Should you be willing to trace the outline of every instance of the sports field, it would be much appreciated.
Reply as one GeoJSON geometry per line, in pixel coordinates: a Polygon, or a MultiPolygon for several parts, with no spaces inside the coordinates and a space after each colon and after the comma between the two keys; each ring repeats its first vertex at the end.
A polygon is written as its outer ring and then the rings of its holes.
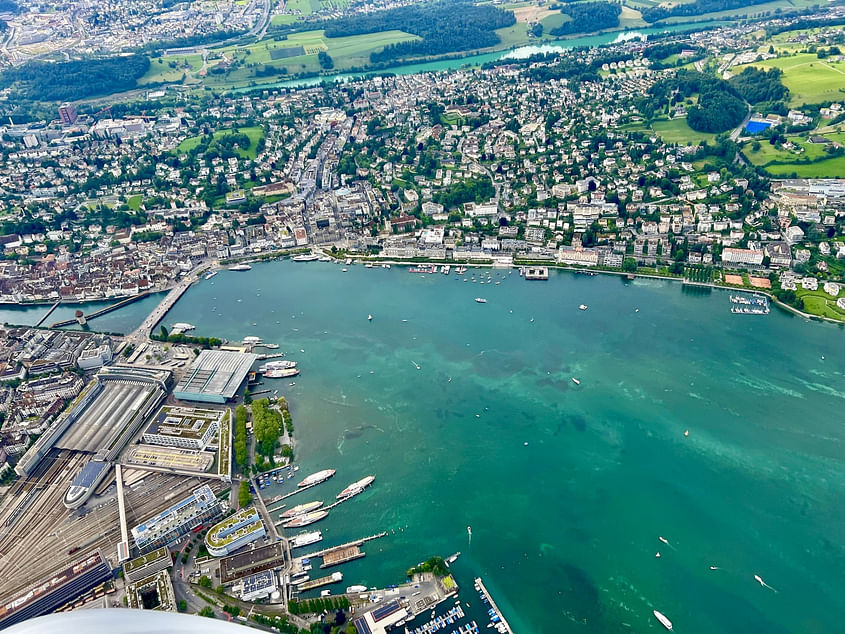
{"type": "MultiPolygon", "coordinates": [[[[747,65],[765,69],[778,68],[783,71],[782,82],[790,91],[790,106],[799,107],[804,104],[845,99],[845,62],[836,62],[820,59],[815,54],[800,53],[790,56],[757,62],[747,65]]],[[[731,72],[740,73],[745,66],[737,66],[731,72]]]]}

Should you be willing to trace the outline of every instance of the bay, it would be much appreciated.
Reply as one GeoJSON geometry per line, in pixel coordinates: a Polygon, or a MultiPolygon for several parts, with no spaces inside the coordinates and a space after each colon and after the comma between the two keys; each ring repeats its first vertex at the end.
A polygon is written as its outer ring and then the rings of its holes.
{"type": "Polygon", "coordinates": [[[386,530],[388,537],[366,544],[367,557],[343,566],[344,584],[384,585],[403,581],[406,568],[432,555],[463,551],[454,569],[472,604],[472,576],[482,575],[517,632],[625,632],[659,628],[650,611],[659,609],[683,632],[828,632],[841,627],[845,484],[843,480],[843,381],[845,346],[840,327],[808,322],[775,309],[767,318],[731,315],[727,292],[685,292],[679,283],[552,272],[549,282],[528,282],[506,271],[490,271],[494,284],[464,282],[452,275],[416,275],[396,266],[390,270],[316,263],[269,262],[246,273],[224,272],[191,288],[166,317],[167,324],[184,320],[196,325],[196,334],[239,340],[250,334],[278,344],[303,370],[295,380],[265,380],[265,386],[290,398],[301,474],[332,467],[336,478],[291,501],[330,500],[346,485],[372,472],[376,484],[318,524],[326,546],[386,530]],[[757,584],[756,573],[779,592],[757,584]]]}

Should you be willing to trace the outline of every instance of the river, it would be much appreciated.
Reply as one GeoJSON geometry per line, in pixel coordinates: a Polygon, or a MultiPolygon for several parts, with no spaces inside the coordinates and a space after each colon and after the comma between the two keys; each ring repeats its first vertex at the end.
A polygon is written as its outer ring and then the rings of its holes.
{"type": "Polygon", "coordinates": [[[325,81],[344,82],[368,76],[389,74],[402,75],[458,69],[464,67],[472,67],[506,58],[518,59],[528,57],[534,54],[559,52],[571,48],[600,46],[619,41],[657,34],[686,31],[722,25],[726,21],[704,21],[696,23],[682,23],[624,31],[612,31],[572,38],[545,41],[540,45],[530,45],[487,53],[476,54],[433,61],[404,64],[375,71],[352,73],[336,73],[301,79],[296,79],[245,87],[232,90],[232,92],[249,92],[266,89],[287,88],[298,88],[318,85],[325,81]]]}
{"type": "MultiPolygon", "coordinates": [[[[278,344],[303,370],[295,380],[266,380],[263,389],[278,389],[291,401],[301,475],[329,467],[338,469],[334,479],[289,501],[331,500],[344,486],[368,474],[377,475],[374,485],[313,527],[324,531],[323,547],[386,530],[389,536],[365,545],[366,558],[342,566],[344,584],[384,585],[403,581],[406,568],[429,556],[463,551],[453,570],[476,610],[471,577],[481,574],[518,633],[662,631],[651,610],[660,609],[683,632],[839,632],[845,608],[842,586],[845,492],[842,411],[845,340],[838,326],[810,322],[775,309],[766,317],[732,315],[726,291],[689,291],[676,282],[552,272],[549,282],[527,282],[507,271],[490,271],[493,283],[483,285],[442,275],[416,276],[397,266],[390,270],[317,263],[268,262],[245,273],[224,272],[189,289],[164,321],[196,324],[196,334],[239,340],[250,334],[278,344]],[[759,585],[755,573],[778,592],[759,585]]],[[[115,313],[129,330],[144,318],[137,303],[115,313]]]]}

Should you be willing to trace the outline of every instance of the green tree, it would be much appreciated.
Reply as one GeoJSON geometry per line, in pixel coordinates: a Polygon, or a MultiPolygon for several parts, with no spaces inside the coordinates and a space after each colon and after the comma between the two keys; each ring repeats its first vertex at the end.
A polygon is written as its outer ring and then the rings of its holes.
{"type": "Polygon", "coordinates": [[[240,507],[244,507],[250,504],[253,498],[251,494],[249,489],[249,485],[248,481],[244,480],[240,484],[238,496],[239,502],[240,507]]]}
{"type": "Polygon", "coordinates": [[[179,612],[186,612],[187,610],[187,603],[184,599],[180,599],[177,604],[177,608],[179,612]]]}
{"type": "Polygon", "coordinates": [[[633,258],[624,258],[623,260],[622,267],[623,271],[631,273],[636,272],[637,268],[637,261],[633,258]]]}
{"type": "Polygon", "coordinates": [[[216,618],[213,609],[209,606],[205,606],[198,614],[205,617],[212,618],[216,618]]]}
{"type": "Polygon", "coordinates": [[[207,576],[206,575],[202,575],[199,580],[199,585],[205,588],[210,588],[212,587],[212,583],[211,579],[207,576]]]}

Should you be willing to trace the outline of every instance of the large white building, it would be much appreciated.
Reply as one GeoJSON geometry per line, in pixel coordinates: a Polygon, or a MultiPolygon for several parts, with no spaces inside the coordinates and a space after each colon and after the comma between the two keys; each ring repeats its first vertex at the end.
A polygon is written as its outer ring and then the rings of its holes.
{"type": "Polygon", "coordinates": [[[207,534],[205,540],[208,551],[212,556],[221,557],[229,554],[244,546],[266,536],[266,530],[257,510],[253,506],[241,510],[212,527],[207,534]]]}
{"type": "Polygon", "coordinates": [[[725,248],[722,252],[721,256],[724,263],[740,264],[761,265],[763,260],[764,254],[763,250],[732,248],[725,248]]]}
{"type": "Polygon", "coordinates": [[[215,437],[224,414],[224,410],[213,410],[174,406],[164,406],[156,414],[142,436],[143,443],[196,450],[202,450],[215,437]]]}

